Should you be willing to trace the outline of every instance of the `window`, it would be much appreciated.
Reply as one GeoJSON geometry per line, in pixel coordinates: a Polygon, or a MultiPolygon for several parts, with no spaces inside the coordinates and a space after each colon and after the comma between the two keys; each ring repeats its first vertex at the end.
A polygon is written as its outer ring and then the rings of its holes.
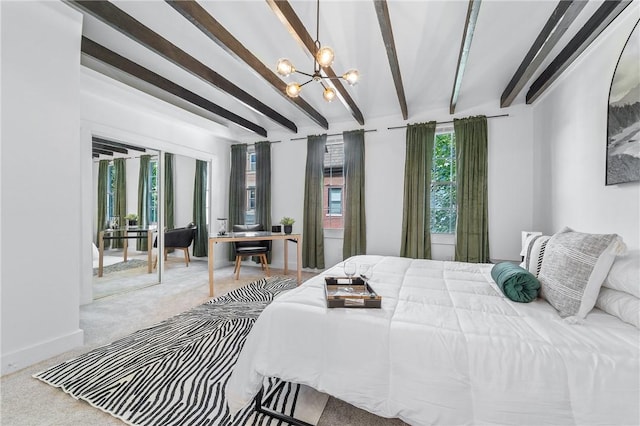
{"type": "Polygon", "coordinates": [[[343,216],[344,212],[343,198],[344,184],[343,167],[344,159],[344,146],[341,134],[340,136],[326,140],[324,160],[324,185],[326,189],[323,197],[324,229],[342,229],[344,226],[343,216]]]}
{"type": "Polygon", "coordinates": [[[115,192],[115,169],[112,163],[108,164],[107,179],[107,218],[108,223],[114,215],[114,206],[115,198],[114,200],[115,192]]]}
{"type": "Polygon", "coordinates": [[[248,154],[247,152],[248,158],[248,171],[254,171],[255,173],[256,167],[256,153],[254,152],[254,148],[253,146],[249,148],[248,149],[248,154]]]}
{"type": "Polygon", "coordinates": [[[158,167],[158,160],[150,160],[149,164],[148,187],[147,199],[148,211],[148,222],[149,224],[158,222],[158,173],[157,175],[158,167]]]}
{"type": "Polygon", "coordinates": [[[342,187],[328,187],[328,215],[332,216],[337,215],[342,215],[342,187]]]}
{"type": "Polygon", "coordinates": [[[457,194],[456,177],[456,172],[455,135],[452,128],[435,134],[435,138],[433,158],[430,208],[431,222],[430,227],[432,233],[451,234],[455,233],[456,227],[457,207],[456,198],[457,194]]]}
{"type": "Polygon", "coordinates": [[[247,149],[246,174],[246,200],[245,223],[246,225],[255,224],[256,192],[256,155],[254,146],[248,146],[247,149]]]}

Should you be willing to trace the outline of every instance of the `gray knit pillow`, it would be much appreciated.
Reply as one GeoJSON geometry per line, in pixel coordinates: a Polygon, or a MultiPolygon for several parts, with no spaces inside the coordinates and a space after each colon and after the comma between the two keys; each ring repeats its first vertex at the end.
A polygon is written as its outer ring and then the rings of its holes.
{"type": "Polygon", "coordinates": [[[541,284],[541,297],[545,298],[563,317],[572,316],[583,318],[593,309],[601,286],[614,260],[616,253],[623,245],[620,237],[615,234],[598,235],[575,232],[569,228],[565,228],[550,238],[546,245],[542,264],[538,278],[541,284]]]}

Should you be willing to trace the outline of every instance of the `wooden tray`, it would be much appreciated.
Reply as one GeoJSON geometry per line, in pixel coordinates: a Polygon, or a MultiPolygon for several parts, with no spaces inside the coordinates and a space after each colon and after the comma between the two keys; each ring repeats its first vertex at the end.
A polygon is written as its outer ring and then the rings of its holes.
{"type": "Polygon", "coordinates": [[[325,277],[325,289],[327,308],[381,308],[381,302],[382,298],[375,292],[367,282],[360,277],[325,277]]]}

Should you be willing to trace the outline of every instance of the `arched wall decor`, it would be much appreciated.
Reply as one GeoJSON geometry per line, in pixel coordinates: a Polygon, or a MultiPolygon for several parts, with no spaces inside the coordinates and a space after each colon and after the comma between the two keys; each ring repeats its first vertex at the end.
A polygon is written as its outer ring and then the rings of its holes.
{"type": "Polygon", "coordinates": [[[625,44],[616,66],[610,87],[608,105],[606,169],[606,185],[611,185],[629,182],[640,181],[640,27],[637,22],[625,44]]]}

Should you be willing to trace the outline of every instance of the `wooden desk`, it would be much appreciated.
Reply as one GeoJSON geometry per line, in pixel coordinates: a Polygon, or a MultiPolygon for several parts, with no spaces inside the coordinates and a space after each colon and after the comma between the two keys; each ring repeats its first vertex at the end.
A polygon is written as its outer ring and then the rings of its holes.
{"type": "Polygon", "coordinates": [[[214,294],[214,249],[215,243],[222,242],[273,240],[283,240],[284,246],[284,274],[288,274],[288,246],[287,242],[290,241],[297,243],[297,281],[299,285],[302,280],[302,275],[301,271],[302,263],[302,234],[289,234],[265,232],[237,232],[235,233],[228,233],[224,235],[211,234],[209,237],[208,250],[209,286],[209,294],[212,298],[214,294]]]}
{"type": "Polygon", "coordinates": [[[130,228],[126,229],[106,229],[99,232],[99,256],[98,277],[103,277],[103,271],[104,240],[123,240],[123,257],[125,262],[127,261],[128,239],[146,238],[148,247],[148,273],[152,273],[152,236],[156,229],[138,228],[130,228]],[[123,235],[114,235],[115,232],[123,232],[123,235]],[[109,236],[105,237],[105,234],[112,234],[109,236]]]}

